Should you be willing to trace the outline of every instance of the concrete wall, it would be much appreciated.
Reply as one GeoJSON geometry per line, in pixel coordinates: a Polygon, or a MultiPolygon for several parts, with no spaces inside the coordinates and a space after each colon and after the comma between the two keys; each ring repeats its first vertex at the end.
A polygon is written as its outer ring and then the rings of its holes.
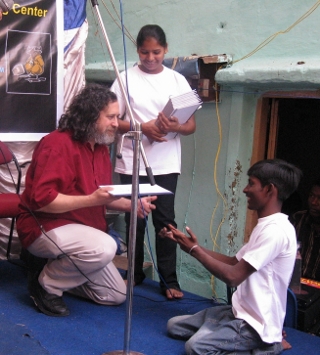
{"type": "MultiPolygon", "coordinates": [[[[125,28],[135,38],[140,27],[148,23],[156,23],[163,27],[167,35],[169,50],[167,57],[218,54],[227,54],[233,56],[233,64],[228,68],[217,71],[216,80],[221,86],[221,99],[219,104],[206,103],[196,116],[198,131],[192,136],[182,138],[182,174],[179,180],[176,202],[176,219],[179,227],[184,228],[186,224],[197,234],[200,244],[232,256],[242,246],[246,214],[246,201],[242,191],[247,181],[246,172],[250,164],[257,99],[267,90],[315,90],[320,87],[319,62],[319,28],[320,14],[319,1],[311,0],[271,0],[267,1],[257,0],[215,0],[137,1],[131,0],[123,3],[123,20],[125,28]]],[[[100,33],[96,15],[88,1],[89,36],[86,51],[86,76],[88,80],[108,81],[113,80],[115,76],[104,38],[100,33]]],[[[211,278],[210,274],[195,260],[188,255],[178,252],[178,272],[181,284],[184,289],[209,297],[213,295],[224,297],[225,285],[211,278]]],[[[99,8],[110,43],[120,71],[125,67],[121,30],[116,25],[119,21],[115,10],[109,2],[105,2],[107,9],[101,1],[99,8]]],[[[126,37],[126,59],[128,67],[137,61],[136,49],[132,41],[126,37]]]]}

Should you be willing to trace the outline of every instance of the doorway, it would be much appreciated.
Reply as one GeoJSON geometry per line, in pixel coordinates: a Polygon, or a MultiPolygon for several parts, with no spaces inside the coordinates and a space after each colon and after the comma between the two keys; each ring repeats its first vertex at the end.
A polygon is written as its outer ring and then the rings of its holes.
{"type": "MultiPolygon", "coordinates": [[[[299,209],[303,209],[307,208],[306,202],[312,184],[316,179],[320,177],[320,99],[279,99],[278,113],[279,121],[277,143],[275,157],[289,161],[299,167],[303,171],[303,176],[297,192],[301,200],[301,205],[299,209]]],[[[293,210],[294,213],[295,206],[292,206],[293,210]]],[[[292,200],[293,205],[296,202],[292,200]]]]}
{"type": "MultiPolygon", "coordinates": [[[[283,206],[283,212],[289,214],[307,207],[307,198],[311,185],[320,175],[320,97],[319,92],[277,92],[264,95],[258,102],[253,144],[252,164],[259,160],[269,158],[277,158],[285,160],[298,166],[303,172],[303,177],[297,191],[283,206]]],[[[255,214],[248,210],[245,234],[245,239],[247,240],[256,222],[255,214]]]]}

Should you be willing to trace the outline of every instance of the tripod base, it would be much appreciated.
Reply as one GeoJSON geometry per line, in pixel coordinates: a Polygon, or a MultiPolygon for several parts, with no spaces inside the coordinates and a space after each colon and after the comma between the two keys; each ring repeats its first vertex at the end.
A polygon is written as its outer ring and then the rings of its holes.
{"type": "Polygon", "coordinates": [[[145,355],[139,352],[131,351],[127,354],[125,352],[125,350],[118,350],[114,351],[108,352],[101,354],[103,355],[145,355]]]}

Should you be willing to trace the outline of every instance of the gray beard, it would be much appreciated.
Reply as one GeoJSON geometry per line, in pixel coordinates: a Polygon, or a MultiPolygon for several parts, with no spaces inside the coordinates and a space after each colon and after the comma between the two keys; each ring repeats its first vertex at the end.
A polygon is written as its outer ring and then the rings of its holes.
{"type": "Polygon", "coordinates": [[[107,134],[109,133],[102,133],[98,131],[97,131],[95,127],[94,128],[93,126],[92,131],[89,135],[89,138],[94,140],[95,142],[96,143],[102,145],[109,145],[114,142],[115,138],[115,133],[112,135],[107,134]]]}

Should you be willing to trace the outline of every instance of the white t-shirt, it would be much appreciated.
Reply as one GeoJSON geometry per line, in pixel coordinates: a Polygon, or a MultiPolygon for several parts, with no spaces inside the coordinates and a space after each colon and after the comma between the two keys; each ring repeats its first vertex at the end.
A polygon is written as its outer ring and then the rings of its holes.
{"type": "Polygon", "coordinates": [[[253,266],[257,271],[252,274],[241,284],[238,287],[232,298],[233,311],[236,318],[243,319],[257,331],[263,341],[268,343],[281,342],[282,338],[282,331],[286,308],[287,289],[291,278],[295,260],[297,247],[295,229],[289,221],[288,216],[281,213],[277,213],[266,217],[258,219],[258,223],[251,234],[249,242],[240,249],[236,256],[238,260],[243,259],[253,266]]]}
{"type": "MultiPolygon", "coordinates": [[[[138,122],[143,123],[157,118],[158,113],[162,111],[170,96],[182,94],[192,90],[184,76],[173,70],[163,66],[163,71],[157,74],[149,74],[144,72],[136,66],[127,70],[127,79],[125,71],[120,74],[122,82],[126,91],[128,82],[129,101],[134,119],[138,122]]],[[[155,142],[151,143],[147,137],[143,135],[142,142],[148,161],[154,175],[158,175],[181,172],[181,150],[180,137],[178,134],[175,138],[162,143],[155,142]]],[[[132,175],[133,157],[133,148],[131,139],[125,138],[122,151],[122,159],[116,159],[115,172],[132,175]]],[[[117,79],[112,85],[111,90],[116,93],[119,102],[120,110],[120,116],[122,117],[126,110],[125,102],[117,79]]],[[[140,160],[140,175],[146,175],[145,167],[142,158],[140,160]]],[[[130,121],[129,115],[126,114],[124,120],[130,121]]]]}

